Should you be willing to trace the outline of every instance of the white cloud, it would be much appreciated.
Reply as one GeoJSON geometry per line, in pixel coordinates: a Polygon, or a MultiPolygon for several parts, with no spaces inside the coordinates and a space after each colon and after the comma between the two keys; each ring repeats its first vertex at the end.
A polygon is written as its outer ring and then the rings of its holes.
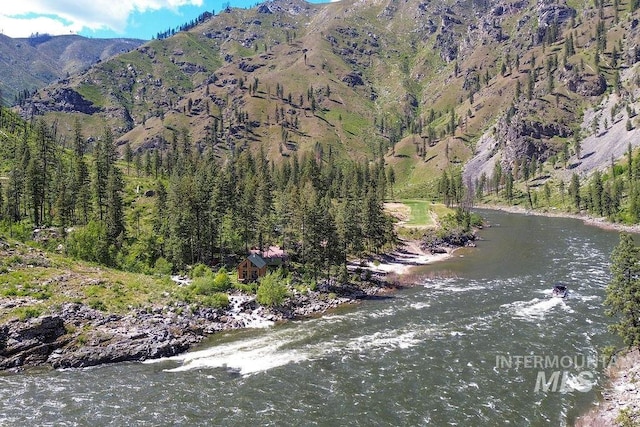
{"type": "Polygon", "coordinates": [[[177,10],[179,7],[188,5],[202,6],[204,0],[53,0],[13,0],[4,3],[0,9],[0,30],[6,35],[13,37],[26,37],[36,32],[54,34],[65,34],[78,32],[82,29],[98,30],[103,29],[110,29],[123,34],[128,23],[130,15],[135,12],[143,13],[163,9],[177,10]]]}

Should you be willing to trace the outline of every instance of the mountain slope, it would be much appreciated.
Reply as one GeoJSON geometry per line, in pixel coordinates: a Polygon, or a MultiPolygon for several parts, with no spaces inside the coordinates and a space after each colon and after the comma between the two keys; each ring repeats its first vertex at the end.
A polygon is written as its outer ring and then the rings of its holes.
{"type": "MultiPolygon", "coordinates": [[[[199,149],[213,144],[221,155],[249,147],[263,146],[273,160],[301,151],[347,158],[387,155],[387,161],[399,170],[398,185],[406,196],[431,195],[441,171],[460,167],[477,153],[465,176],[471,185],[499,162],[504,170],[526,163],[543,163],[563,153],[567,162],[572,141],[588,136],[581,127],[584,112],[599,105],[605,93],[618,92],[623,100],[622,114],[633,116],[638,59],[638,13],[629,1],[593,4],[589,2],[476,0],[435,2],[378,0],[365,2],[350,0],[315,6],[300,0],[275,0],[250,9],[228,9],[188,31],[163,40],[154,40],[135,50],[92,67],[87,72],[39,91],[21,112],[25,117],[44,113],[70,131],[75,116],[82,118],[90,132],[98,135],[105,124],[115,129],[121,144],[130,143],[135,150],[161,149],[187,136],[199,149]]],[[[632,132],[619,137],[636,143],[632,132]]],[[[626,128],[635,130],[634,116],[626,128]]]]}
{"type": "Polygon", "coordinates": [[[141,45],[144,41],[131,39],[91,39],[76,35],[60,36],[41,35],[28,38],[20,38],[14,39],[0,34],[0,84],[3,99],[6,103],[13,102],[14,96],[25,90],[32,91],[56,80],[83,71],[95,63],[121,53],[127,52],[141,45]]]}

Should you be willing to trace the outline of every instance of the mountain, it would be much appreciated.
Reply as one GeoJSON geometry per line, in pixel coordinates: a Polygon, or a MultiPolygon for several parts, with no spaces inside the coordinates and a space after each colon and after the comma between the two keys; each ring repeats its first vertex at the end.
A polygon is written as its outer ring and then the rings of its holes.
{"type": "Polygon", "coordinates": [[[516,179],[526,179],[523,170],[544,165],[551,175],[563,176],[584,167],[585,173],[623,155],[628,144],[638,144],[638,62],[640,58],[637,0],[582,2],[557,0],[437,0],[347,0],[314,6],[301,0],[273,0],[247,10],[228,8],[193,28],[165,39],[156,40],[93,66],[85,72],[46,86],[20,107],[24,118],[42,114],[59,123],[61,132],[71,132],[76,116],[82,119],[86,131],[97,137],[105,125],[115,130],[120,145],[128,143],[137,151],[161,149],[185,140],[201,149],[211,145],[223,156],[241,149],[263,147],[271,159],[284,158],[296,152],[312,152],[319,158],[330,156],[359,159],[383,155],[396,172],[400,196],[433,196],[442,171],[464,169],[467,184],[489,186],[492,174],[500,187],[504,175],[495,168],[512,171],[516,179]],[[604,162],[587,162],[582,154],[604,162]],[[594,152],[580,151],[580,142],[594,152]]]}
{"type": "Polygon", "coordinates": [[[127,52],[141,45],[145,41],[130,39],[95,39],[74,35],[58,36],[38,35],[27,38],[12,38],[0,34],[0,86],[4,103],[14,102],[14,97],[26,90],[30,92],[69,75],[80,73],[99,61],[107,59],[115,55],[127,52]]]}

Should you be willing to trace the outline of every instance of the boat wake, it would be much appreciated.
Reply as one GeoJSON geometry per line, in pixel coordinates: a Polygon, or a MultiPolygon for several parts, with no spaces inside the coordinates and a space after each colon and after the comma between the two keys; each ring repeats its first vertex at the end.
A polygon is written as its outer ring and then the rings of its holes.
{"type": "Polygon", "coordinates": [[[529,301],[517,301],[512,303],[501,305],[512,313],[514,317],[532,320],[538,320],[544,317],[557,306],[563,306],[565,302],[560,298],[547,298],[543,299],[535,298],[529,301]]]}

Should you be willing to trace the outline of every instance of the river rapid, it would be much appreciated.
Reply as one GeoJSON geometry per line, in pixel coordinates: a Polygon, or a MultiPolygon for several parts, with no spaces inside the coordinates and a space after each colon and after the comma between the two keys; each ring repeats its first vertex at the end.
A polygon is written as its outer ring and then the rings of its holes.
{"type": "Polygon", "coordinates": [[[481,231],[477,248],[460,249],[450,260],[416,268],[417,286],[399,291],[388,298],[369,300],[353,307],[344,307],[322,317],[265,328],[216,334],[194,351],[176,357],[139,363],[124,363],[78,370],[44,371],[0,375],[0,425],[253,425],[348,425],[569,426],[596,401],[603,384],[601,348],[620,343],[606,329],[610,321],[602,308],[611,252],[619,240],[616,232],[586,226],[578,220],[481,211],[491,226],[481,231]],[[551,297],[551,288],[557,280],[566,283],[571,291],[566,299],[551,297]]]}

